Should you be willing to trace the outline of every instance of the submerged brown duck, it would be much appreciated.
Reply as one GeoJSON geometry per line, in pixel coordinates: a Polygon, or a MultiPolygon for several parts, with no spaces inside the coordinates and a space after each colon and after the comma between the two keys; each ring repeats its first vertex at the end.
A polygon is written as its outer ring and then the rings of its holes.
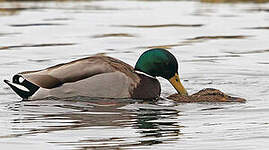
{"type": "Polygon", "coordinates": [[[186,96],[178,94],[173,94],[166,98],[171,99],[177,102],[187,103],[202,102],[245,102],[246,100],[242,98],[237,97],[233,97],[228,95],[224,93],[219,90],[211,88],[205,88],[207,89],[203,89],[196,93],[189,96],[186,96]]]}

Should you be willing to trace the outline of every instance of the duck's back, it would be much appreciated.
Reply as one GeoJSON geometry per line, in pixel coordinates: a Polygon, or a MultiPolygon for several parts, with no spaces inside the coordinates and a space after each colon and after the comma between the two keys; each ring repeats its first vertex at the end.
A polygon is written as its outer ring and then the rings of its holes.
{"type": "Polygon", "coordinates": [[[93,57],[89,57],[77,60],[67,63],[61,64],[47,68],[42,70],[34,71],[30,71],[19,73],[18,74],[23,76],[24,78],[37,85],[43,88],[49,89],[54,88],[66,83],[70,83],[78,81],[95,76],[95,75],[107,73],[114,72],[118,71],[123,73],[130,78],[138,82],[139,78],[139,77],[134,74],[133,75],[134,70],[133,67],[117,59],[111,57],[105,56],[91,56],[93,57]]]}
{"type": "Polygon", "coordinates": [[[43,70],[24,72],[17,74],[23,76],[27,80],[41,87],[30,99],[38,99],[51,96],[60,98],[64,97],[81,96],[95,97],[112,98],[131,98],[132,92],[136,87],[140,81],[140,77],[136,74],[133,67],[117,59],[111,57],[103,56],[93,56],[66,63],[57,65],[43,70]]]}

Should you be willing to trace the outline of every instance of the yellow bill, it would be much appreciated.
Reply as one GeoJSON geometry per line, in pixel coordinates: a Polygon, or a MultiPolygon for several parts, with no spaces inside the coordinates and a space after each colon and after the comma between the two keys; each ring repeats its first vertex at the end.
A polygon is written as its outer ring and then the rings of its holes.
{"type": "Polygon", "coordinates": [[[187,96],[188,94],[186,90],[182,84],[179,77],[178,73],[174,73],[176,74],[171,78],[170,77],[169,81],[177,91],[179,94],[187,96]]]}

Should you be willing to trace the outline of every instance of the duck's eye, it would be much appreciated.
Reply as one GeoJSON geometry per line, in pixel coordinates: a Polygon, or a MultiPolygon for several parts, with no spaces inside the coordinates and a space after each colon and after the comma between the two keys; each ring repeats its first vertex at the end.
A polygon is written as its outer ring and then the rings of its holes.
{"type": "Polygon", "coordinates": [[[176,77],[176,82],[178,82],[179,81],[176,77]]]}
{"type": "Polygon", "coordinates": [[[19,77],[19,80],[18,78],[19,83],[22,83],[25,79],[23,77],[19,77]]]}

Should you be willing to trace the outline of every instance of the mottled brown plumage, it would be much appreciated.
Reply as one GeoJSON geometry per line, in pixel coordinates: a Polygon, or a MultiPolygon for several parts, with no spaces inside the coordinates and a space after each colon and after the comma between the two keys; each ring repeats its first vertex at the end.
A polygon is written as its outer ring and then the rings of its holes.
{"type": "Polygon", "coordinates": [[[184,96],[177,94],[173,94],[166,98],[171,99],[177,102],[187,103],[202,102],[245,102],[246,100],[242,98],[237,97],[233,97],[228,95],[224,93],[219,90],[211,88],[207,88],[202,90],[192,95],[188,96],[184,96]]]}

